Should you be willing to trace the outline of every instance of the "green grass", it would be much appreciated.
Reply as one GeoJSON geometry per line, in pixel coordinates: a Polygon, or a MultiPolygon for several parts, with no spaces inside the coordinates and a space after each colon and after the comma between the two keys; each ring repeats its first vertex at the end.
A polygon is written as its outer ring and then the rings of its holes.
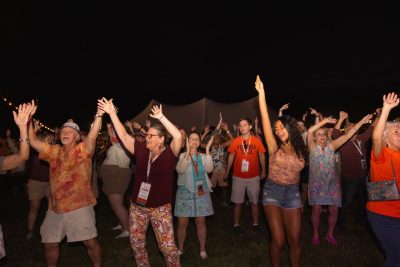
{"type": "MultiPolygon", "coordinates": [[[[216,199],[214,203],[215,215],[208,218],[207,223],[208,230],[207,241],[207,249],[209,258],[206,262],[200,260],[194,222],[189,223],[187,239],[181,260],[182,266],[213,266],[217,267],[270,266],[268,250],[269,246],[269,236],[264,216],[261,221],[262,234],[257,234],[250,229],[250,207],[243,205],[242,219],[245,235],[241,237],[234,236],[232,230],[231,209],[223,207],[219,204],[220,200],[216,199]]],[[[309,222],[310,211],[306,210],[303,216],[302,241],[302,266],[382,266],[384,259],[376,245],[366,230],[354,224],[352,217],[346,233],[337,233],[337,238],[340,243],[339,247],[333,247],[324,240],[327,226],[327,213],[322,213],[321,218],[321,246],[315,248],[311,244],[311,226],[309,222]]],[[[38,218],[39,222],[35,231],[36,238],[31,241],[25,241],[24,237],[26,233],[26,217],[28,210],[28,200],[24,197],[20,197],[14,200],[9,195],[3,195],[1,202],[1,213],[0,221],[3,227],[7,255],[7,262],[5,266],[45,266],[43,247],[40,242],[39,233],[40,224],[44,217],[45,209],[43,204],[38,218]]],[[[103,266],[136,266],[133,255],[130,248],[128,239],[117,240],[113,239],[117,233],[110,229],[117,223],[104,196],[100,195],[96,211],[98,232],[103,251],[103,266]]],[[[85,247],[80,243],[69,243],[63,242],[61,246],[61,254],[58,266],[91,266],[85,247]]],[[[149,229],[147,246],[152,266],[164,266],[163,258],[157,248],[155,238],[150,225],[149,229]]],[[[283,260],[282,266],[289,266],[288,258],[286,249],[283,260]]]]}

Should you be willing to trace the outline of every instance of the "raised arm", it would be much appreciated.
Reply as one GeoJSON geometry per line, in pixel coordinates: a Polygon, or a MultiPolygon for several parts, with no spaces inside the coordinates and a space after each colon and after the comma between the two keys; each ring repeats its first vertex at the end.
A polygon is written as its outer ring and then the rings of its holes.
{"type": "Polygon", "coordinates": [[[302,120],[305,124],[306,121],[306,117],[307,119],[308,112],[306,111],[302,116],[302,120]]]}
{"type": "Polygon", "coordinates": [[[341,146],[346,142],[361,128],[363,124],[368,123],[371,118],[372,118],[372,114],[368,114],[364,117],[358,122],[345,134],[334,140],[330,143],[330,145],[334,151],[335,150],[337,149],[341,146]]]}
{"type": "Polygon", "coordinates": [[[383,105],[380,116],[377,122],[372,135],[372,147],[375,157],[379,156],[382,150],[383,144],[383,134],[385,127],[385,125],[389,116],[390,110],[399,105],[399,101],[398,95],[393,92],[383,96],[383,105]]]}
{"type": "Polygon", "coordinates": [[[158,106],[154,105],[151,110],[153,114],[150,114],[151,117],[159,120],[168,132],[172,137],[172,140],[170,146],[175,156],[178,156],[182,145],[183,139],[182,141],[182,136],[178,128],[172,123],[168,120],[162,112],[162,105],[158,106]]]}
{"type": "Polygon", "coordinates": [[[261,118],[264,132],[265,138],[267,144],[268,150],[269,155],[275,154],[278,148],[277,145],[276,141],[274,137],[268,112],[267,105],[265,97],[265,93],[263,84],[258,74],[256,79],[255,86],[255,87],[258,92],[259,96],[259,102],[261,118]]]}
{"type": "Polygon", "coordinates": [[[381,114],[382,110],[382,108],[377,108],[374,114],[375,115],[376,115],[373,121],[372,122],[371,126],[374,127],[375,127],[381,114]]]}
{"type": "Polygon", "coordinates": [[[283,116],[283,111],[289,108],[289,104],[291,103],[287,103],[283,105],[282,105],[279,110],[278,115],[279,117],[283,116]]]}
{"type": "Polygon", "coordinates": [[[219,145],[224,148],[229,146],[231,143],[233,139],[233,137],[230,131],[229,131],[227,123],[224,122],[221,127],[224,131],[225,129],[226,135],[227,133],[228,140],[221,144],[219,145]]]}
{"type": "Polygon", "coordinates": [[[106,113],[110,116],[111,121],[118,136],[125,147],[130,153],[134,154],[134,146],[135,138],[130,135],[129,135],[124,126],[120,120],[117,114],[117,111],[113,103],[113,99],[107,100],[107,99],[103,97],[103,98],[98,100],[98,108],[106,113]]]}
{"type": "Polygon", "coordinates": [[[87,151],[90,153],[93,153],[95,148],[96,142],[97,137],[100,131],[102,122],[102,118],[104,114],[104,110],[103,110],[98,107],[97,110],[96,114],[95,114],[93,123],[91,128],[84,142],[86,150],[87,151]]]}
{"type": "Polygon", "coordinates": [[[17,112],[13,111],[14,122],[15,122],[19,129],[20,135],[19,142],[20,140],[20,148],[18,153],[10,155],[5,157],[2,164],[0,168],[1,171],[5,171],[13,169],[18,166],[29,158],[29,141],[27,128],[30,117],[31,111],[32,113],[33,108],[31,104],[23,104],[19,106],[17,112]]]}
{"type": "MultiPolygon", "coordinates": [[[[46,143],[37,138],[36,134],[38,130],[38,124],[35,120],[34,126],[32,123],[33,119],[31,119],[31,124],[30,122],[29,124],[28,133],[29,135],[30,145],[39,153],[43,150],[46,143]],[[35,126],[35,128],[32,127],[35,126]]],[[[37,106],[33,100],[32,100],[31,104],[32,108],[31,117],[32,118],[35,113],[36,113],[37,107],[37,106]]]]}
{"type": "Polygon", "coordinates": [[[316,124],[320,122],[321,121],[320,114],[321,113],[319,113],[314,109],[310,107],[309,110],[310,108],[310,114],[314,115],[315,116],[315,120],[314,124],[316,124]]]}
{"type": "Polygon", "coordinates": [[[335,126],[335,129],[340,130],[343,123],[343,121],[345,121],[348,117],[348,113],[344,111],[340,111],[339,116],[339,118],[335,126]]]}

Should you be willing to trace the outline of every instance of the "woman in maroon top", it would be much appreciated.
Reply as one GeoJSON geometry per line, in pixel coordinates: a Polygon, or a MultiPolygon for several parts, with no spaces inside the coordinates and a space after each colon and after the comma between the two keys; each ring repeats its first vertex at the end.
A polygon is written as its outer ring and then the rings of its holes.
{"type": "Polygon", "coordinates": [[[151,221],[157,240],[159,248],[163,254],[167,266],[180,266],[179,256],[175,243],[173,227],[173,219],[171,209],[171,204],[173,200],[173,188],[174,170],[176,165],[182,142],[182,136],[179,130],[163,115],[161,106],[153,106],[151,117],[156,119],[161,123],[153,124],[147,131],[145,143],[135,142],[135,138],[127,133],[124,126],[119,119],[113,101],[102,98],[98,103],[98,107],[108,113],[116,131],[125,148],[135,156],[136,160],[136,175],[133,188],[129,218],[130,243],[138,266],[150,266],[149,260],[146,248],[146,232],[149,221],[151,221]],[[169,147],[165,147],[168,136],[168,132],[173,137],[169,147]]]}

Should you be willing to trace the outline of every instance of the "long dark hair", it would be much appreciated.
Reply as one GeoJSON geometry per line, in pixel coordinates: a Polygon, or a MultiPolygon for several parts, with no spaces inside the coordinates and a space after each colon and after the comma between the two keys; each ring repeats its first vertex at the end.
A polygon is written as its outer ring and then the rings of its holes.
{"type": "MultiPolygon", "coordinates": [[[[298,156],[301,157],[307,162],[308,156],[308,152],[305,145],[303,138],[297,126],[297,120],[292,117],[288,115],[283,115],[285,116],[278,117],[274,124],[273,123],[274,127],[277,121],[281,121],[286,130],[287,130],[289,135],[288,140],[290,142],[298,156]]],[[[275,133],[275,131],[273,131],[279,149],[284,143],[278,137],[275,133]]]]}

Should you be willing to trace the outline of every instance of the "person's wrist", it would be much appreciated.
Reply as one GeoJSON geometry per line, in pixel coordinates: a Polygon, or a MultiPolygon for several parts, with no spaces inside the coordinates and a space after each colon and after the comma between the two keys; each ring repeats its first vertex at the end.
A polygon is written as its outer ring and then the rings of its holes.
{"type": "Polygon", "coordinates": [[[225,132],[229,134],[231,132],[228,130],[225,132]]]}
{"type": "Polygon", "coordinates": [[[163,115],[162,115],[157,119],[160,120],[164,118],[166,117],[163,115]]]}
{"type": "Polygon", "coordinates": [[[26,138],[19,138],[19,142],[29,142],[29,138],[28,137],[26,138]]]}
{"type": "Polygon", "coordinates": [[[103,115],[98,113],[99,112],[96,112],[95,117],[96,118],[102,118],[103,115]]]}

